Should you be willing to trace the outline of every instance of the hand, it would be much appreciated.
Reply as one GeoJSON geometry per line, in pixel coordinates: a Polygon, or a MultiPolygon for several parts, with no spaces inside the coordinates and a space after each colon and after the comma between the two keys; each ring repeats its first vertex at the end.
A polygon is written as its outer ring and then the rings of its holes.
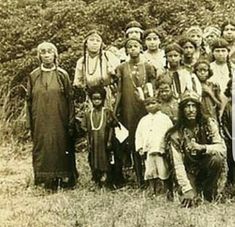
{"type": "Polygon", "coordinates": [[[198,144],[195,139],[196,138],[192,138],[191,140],[187,145],[189,150],[193,152],[200,153],[205,149],[205,146],[201,144],[198,144]]]}
{"type": "Polygon", "coordinates": [[[139,150],[137,151],[141,156],[144,155],[143,148],[139,148],[141,149],[137,149],[139,150]]]}
{"type": "Polygon", "coordinates": [[[183,194],[181,198],[181,203],[182,207],[188,208],[193,206],[194,204],[195,195],[193,190],[192,189],[188,191],[183,194]]]}

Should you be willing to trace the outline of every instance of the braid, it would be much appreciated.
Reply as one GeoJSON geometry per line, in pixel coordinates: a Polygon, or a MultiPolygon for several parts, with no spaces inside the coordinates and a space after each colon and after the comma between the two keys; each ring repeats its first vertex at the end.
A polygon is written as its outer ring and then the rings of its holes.
{"type": "Polygon", "coordinates": [[[101,80],[101,85],[103,85],[103,76],[102,63],[102,55],[103,53],[102,48],[101,46],[99,56],[100,62],[100,66],[101,80]]]}
{"type": "Polygon", "coordinates": [[[229,57],[227,57],[227,65],[229,72],[229,78],[232,78],[233,74],[232,76],[232,68],[231,63],[229,59],[229,57]]]}

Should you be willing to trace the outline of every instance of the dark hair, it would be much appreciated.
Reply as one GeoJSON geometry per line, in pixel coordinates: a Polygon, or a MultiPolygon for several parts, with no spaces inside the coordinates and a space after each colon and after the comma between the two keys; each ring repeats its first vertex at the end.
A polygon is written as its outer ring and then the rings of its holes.
{"type": "MultiPolygon", "coordinates": [[[[87,43],[88,37],[92,35],[93,34],[97,34],[101,37],[102,41],[103,39],[100,32],[98,30],[92,29],[94,30],[89,31],[85,37],[84,45],[83,46],[83,63],[85,71],[86,73],[86,61],[87,55],[86,57],[87,51],[87,43]]],[[[103,49],[103,45],[102,43],[100,49],[99,53],[100,65],[101,78],[103,78],[102,69],[102,61],[103,49]]]]}
{"type": "Polygon", "coordinates": [[[232,83],[232,79],[230,79],[227,84],[226,90],[224,91],[224,95],[229,98],[233,95],[231,93],[232,83]]]}
{"type": "Polygon", "coordinates": [[[227,25],[231,25],[235,27],[235,20],[229,19],[225,20],[224,22],[221,26],[221,36],[223,36],[223,31],[224,33],[225,28],[227,25]]]}
{"type": "Polygon", "coordinates": [[[126,54],[127,54],[127,45],[130,40],[132,40],[137,41],[142,47],[142,41],[139,39],[135,37],[130,37],[132,38],[127,38],[125,41],[124,46],[126,54]]]}
{"type": "Polygon", "coordinates": [[[195,41],[192,39],[188,37],[182,37],[178,42],[179,45],[183,48],[184,45],[189,42],[190,43],[194,46],[195,49],[197,49],[197,45],[195,41]]]}
{"type": "Polygon", "coordinates": [[[100,86],[94,86],[96,87],[88,88],[88,95],[90,98],[91,99],[93,94],[96,94],[97,93],[101,95],[102,100],[105,100],[106,98],[106,91],[104,87],[100,86]]]}
{"type": "Polygon", "coordinates": [[[213,72],[210,66],[210,62],[206,59],[200,59],[195,63],[193,72],[197,75],[197,67],[201,64],[206,64],[208,67],[208,78],[206,79],[208,79],[213,76],[213,72]]]}
{"type": "Polygon", "coordinates": [[[159,31],[155,28],[148,28],[150,29],[146,29],[143,34],[143,39],[145,40],[147,36],[151,33],[155,33],[159,38],[160,40],[162,37],[159,31]]]}
{"type": "Polygon", "coordinates": [[[142,29],[142,25],[138,22],[134,20],[132,21],[130,21],[126,26],[125,30],[126,32],[129,28],[136,27],[137,27],[142,29]]]}
{"type": "Polygon", "coordinates": [[[171,86],[173,82],[173,80],[169,72],[165,72],[165,73],[160,74],[157,80],[156,81],[156,87],[158,88],[161,86],[159,85],[165,84],[169,84],[167,85],[171,86]]]}

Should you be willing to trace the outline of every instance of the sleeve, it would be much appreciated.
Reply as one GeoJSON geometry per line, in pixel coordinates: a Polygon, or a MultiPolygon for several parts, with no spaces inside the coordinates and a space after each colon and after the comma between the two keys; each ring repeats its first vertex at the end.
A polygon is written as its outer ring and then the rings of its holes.
{"type": "Polygon", "coordinates": [[[219,154],[225,157],[226,157],[226,146],[224,141],[220,135],[218,127],[218,124],[214,119],[210,118],[208,120],[208,125],[210,133],[210,135],[212,139],[212,144],[206,144],[206,153],[209,154],[219,154]]]}
{"type": "Polygon", "coordinates": [[[136,151],[137,151],[141,148],[143,148],[144,142],[144,130],[143,119],[141,119],[138,124],[135,135],[135,143],[136,151]]]}
{"type": "Polygon", "coordinates": [[[75,74],[73,84],[73,86],[82,87],[82,88],[85,87],[85,81],[83,73],[83,59],[85,58],[81,57],[83,58],[80,58],[77,62],[75,70],[75,74]]]}
{"type": "Polygon", "coordinates": [[[64,75],[65,84],[66,88],[65,86],[66,91],[65,91],[67,98],[69,114],[69,118],[68,127],[70,129],[75,129],[75,115],[74,98],[74,93],[71,81],[68,74],[64,69],[63,71],[62,71],[64,75]]]}
{"type": "Polygon", "coordinates": [[[177,151],[177,150],[173,142],[171,140],[171,146],[172,154],[173,164],[174,166],[176,179],[180,187],[181,187],[182,193],[184,193],[192,189],[192,187],[187,175],[186,170],[184,164],[182,155],[180,151],[177,151]]]}
{"type": "Polygon", "coordinates": [[[32,83],[31,76],[28,76],[27,86],[26,101],[26,128],[31,130],[31,134],[33,132],[33,128],[32,115],[32,83]]]}
{"type": "Polygon", "coordinates": [[[200,82],[196,75],[196,74],[193,73],[192,75],[192,79],[193,81],[191,82],[195,83],[196,92],[201,98],[202,94],[202,87],[200,82]]]}
{"type": "Polygon", "coordinates": [[[108,70],[108,74],[109,73],[113,75],[115,74],[115,71],[117,67],[120,63],[120,61],[112,52],[108,51],[105,52],[105,53],[107,57],[108,70]]]}

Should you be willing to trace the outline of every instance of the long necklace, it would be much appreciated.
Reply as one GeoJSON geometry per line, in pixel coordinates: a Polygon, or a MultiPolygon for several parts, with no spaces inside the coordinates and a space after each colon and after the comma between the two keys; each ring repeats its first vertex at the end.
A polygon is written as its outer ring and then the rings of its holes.
{"type": "Polygon", "coordinates": [[[99,58],[100,57],[96,56],[96,60],[95,65],[92,71],[90,73],[90,67],[89,58],[90,58],[88,54],[87,60],[87,64],[86,62],[87,67],[85,68],[87,68],[87,72],[89,75],[93,75],[96,71],[98,63],[99,58]]]}
{"type": "Polygon", "coordinates": [[[98,126],[99,127],[96,127],[94,126],[93,117],[94,108],[92,108],[90,116],[91,127],[93,131],[97,131],[100,130],[103,124],[104,116],[104,109],[106,108],[102,107],[101,113],[101,117],[100,122],[98,126]]]}
{"type": "Polygon", "coordinates": [[[143,66],[143,78],[140,84],[140,86],[137,86],[133,78],[135,76],[137,79],[140,78],[140,75],[138,71],[138,67],[139,66],[135,65],[134,66],[135,71],[132,71],[131,68],[129,61],[128,64],[128,69],[130,73],[130,78],[133,85],[136,90],[139,87],[143,87],[145,85],[146,79],[146,73],[145,69],[144,64],[140,64],[143,66]]]}

